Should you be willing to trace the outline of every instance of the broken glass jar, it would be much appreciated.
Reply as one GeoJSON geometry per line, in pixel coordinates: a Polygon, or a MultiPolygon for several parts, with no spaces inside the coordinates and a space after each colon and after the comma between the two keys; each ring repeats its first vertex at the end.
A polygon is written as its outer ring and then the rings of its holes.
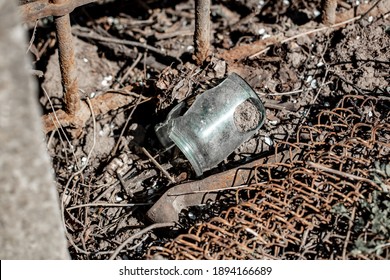
{"type": "Polygon", "coordinates": [[[158,124],[155,128],[156,134],[164,147],[168,148],[176,145],[190,162],[197,176],[201,176],[203,172],[216,166],[226,158],[237,148],[256,133],[264,123],[265,115],[265,109],[260,99],[251,87],[238,75],[234,73],[227,77],[224,81],[214,88],[207,90],[197,97],[195,101],[187,111],[183,114],[184,104],[180,103],[172,109],[164,123],[158,124]]]}

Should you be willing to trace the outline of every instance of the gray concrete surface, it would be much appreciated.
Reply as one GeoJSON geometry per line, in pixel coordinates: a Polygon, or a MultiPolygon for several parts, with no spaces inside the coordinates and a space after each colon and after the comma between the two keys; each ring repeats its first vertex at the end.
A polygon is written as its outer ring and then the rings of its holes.
{"type": "Polygon", "coordinates": [[[9,0],[0,0],[0,259],[68,259],[69,255],[61,219],[58,195],[56,190],[49,157],[46,152],[42,130],[39,110],[36,84],[27,69],[32,67],[26,54],[27,46],[27,37],[16,12],[17,1],[9,0]]]}

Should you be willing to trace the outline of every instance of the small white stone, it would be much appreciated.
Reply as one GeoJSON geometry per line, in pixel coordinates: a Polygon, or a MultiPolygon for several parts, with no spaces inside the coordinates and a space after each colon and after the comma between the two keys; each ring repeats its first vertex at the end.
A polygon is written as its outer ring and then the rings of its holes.
{"type": "Polygon", "coordinates": [[[317,17],[322,13],[316,9],[315,9],[313,13],[314,13],[314,17],[317,17]]]}
{"type": "Polygon", "coordinates": [[[314,79],[310,82],[310,87],[314,89],[317,88],[317,81],[318,80],[314,79]]]}
{"type": "Polygon", "coordinates": [[[265,136],[264,141],[267,145],[272,146],[273,145],[273,141],[269,136],[265,136]]]}
{"type": "Polygon", "coordinates": [[[360,5],[360,1],[358,0],[356,0],[355,3],[356,5],[360,5]]]}
{"type": "Polygon", "coordinates": [[[369,118],[371,118],[373,116],[373,112],[370,110],[368,113],[369,118]]]}
{"type": "Polygon", "coordinates": [[[262,37],[262,39],[265,39],[270,37],[272,36],[268,34],[264,34],[262,37]]]}
{"type": "Polygon", "coordinates": [[[306,83],[310,83],[313,79],[313,77],[311,75],[307,77],[306,82],[306,83]]]}
{"type": "Polygon", "coordinates": [[[285,5],[289,5],[290,3],[290,1],[288,0],[283,0],[283,4],[285,5]]]}
{"type": "Polygon", "coordinates": [[[83,60],[86,64],[88,61],[88,59],[87,58],[83,58],[83,60]]]}
{"type": "Polygon", "coordinates": [[[85,156],[81,158],[81,161],[83,165],[87,162],[87,156],[86,158],[85,156]]]}
{"type": "Polygon", "coordinates": [[[319,63],[318,61],[317,67],[321,67],[325,64],[321,61],[319,63]]]}
{"type": "Polygon", "coordinates": [[[121,197],[117,195],[116,197],[115,195],[115,198],[116,202],[120,202],[123,201],[123,197],[122,199],[121,197]]]}
{"type": "Polygon", "coordinates": [[[113,77],[110,75],[107,76],[106,75],[101,83],[103,87],[104,86],[105,87],[110,85],[110,81],[112,81],[113,77]]]}
{"type": "Polygon", "coordinates": [[[371,24],[373,21],[373,16],[369,16],[368,19],[368,20],[371,24]]]}
{"type": "Polygon", "coordinates": [[[112,25],[114,22],[114,18],[112,17],[107,17],[107,20],[108,24],[112,25]]]}
{"type": "Polygon", "coordinates": [[[270,120],[268,123],[271,125],[275,125],[279,122],[276,120],[270,120]]]}
{"type": "Polygon", "coordinates": [[[260,28],[258,32],[260,36],[261,35],[262,35],[266,33],[266,32],[264,28],[260,28]]]}

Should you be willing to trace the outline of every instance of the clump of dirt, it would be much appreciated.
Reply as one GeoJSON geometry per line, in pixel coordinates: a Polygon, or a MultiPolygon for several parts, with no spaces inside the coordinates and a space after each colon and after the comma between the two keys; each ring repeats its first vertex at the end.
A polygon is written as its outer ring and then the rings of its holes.
{"type": "Polygon", "coordinates": [[[246,100],[236,107],[235,111],[233,116],[235,125],[239,132],[248,132],[254,129],[258,126],[262,119],[262,117],[258,109],[255,105],[251,100],[246,100]]]}

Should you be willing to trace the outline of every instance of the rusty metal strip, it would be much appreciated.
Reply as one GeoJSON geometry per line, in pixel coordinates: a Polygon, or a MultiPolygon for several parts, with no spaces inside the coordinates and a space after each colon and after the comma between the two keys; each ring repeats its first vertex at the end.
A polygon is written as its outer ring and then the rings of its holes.
{"type": "Polygon", "coordinates": [[[281,161],[291,157],[291,151],[287,150],[270,156],[258,159],[244,165],[206,178],[202,180],[185,183],[176,186],[167,191],[153,206],[147,213],[148,218],[155,222],[165,222],[178,221],[179,213],[185,208],[203,203],[210,199],[214,200],[216,196],[216,191],[226,188],[236,187],[244,184],[248,184],[254,167],[266,163],[273,163],[281,161]]]}
{"type": "Polygon", "coordinates": [[[33,21],[50,16],[63,16],[72,12],[76,8],[96,1],[98,0],[67,0],[59,2],[48,0],[40,0],[28,3],[23,5],[19,7],[19,12],[25,21],[33,21]]]}

